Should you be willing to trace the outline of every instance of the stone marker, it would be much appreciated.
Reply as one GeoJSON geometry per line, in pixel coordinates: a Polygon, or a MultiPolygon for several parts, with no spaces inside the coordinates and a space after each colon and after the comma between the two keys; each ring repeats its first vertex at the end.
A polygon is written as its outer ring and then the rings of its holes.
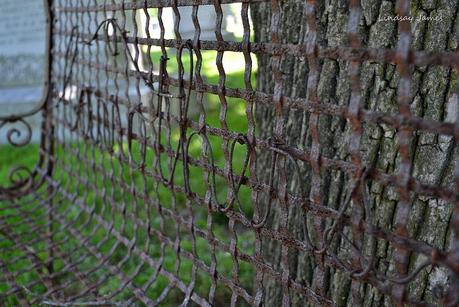
{"type": "MultiPolygon", "coordinates": [[[[198,10],[198,19],[201,32],[200,37],[201,40],[216,40],[215,30],[217,15],[213,5],[201,5],[198,10]]],[[[193,8],[188,6],[178,8],[180,15],[179,31],[182,39],[193,39],[195,34],[195,27],[193,21],[192,14],[193,8]]],[[[164,10],[163,19],[167,30],[166,37],[175,37],[174,30],[174,25],[176,17],[171,8],[167,10],[164,10]]],[[[226,21],[227,17],[233,14],[229,6],[223,6],[223,16],[221,32],[225,39],[229,40],[233,39],[231,35],[226,29],[226,21]]]]}
{"type": "MultiPolygon", "coordinates": [[[[45,15],[42,1],[32,0],[1,0],[0,14],[0,115],[4,115],[21,113],[30,110],[40,102],[43,93],[45,38],[46,34],[45,15]]],[[[32,140],[37,140],[39,136],[39,130],[40,116],[35,116],[29,120],[34,131],[32,140]]],[[[0,131],[0,143],[6,143],[5,135],[7,126],[0,131]]],[[[17,127],[21,128],[22,124],[17,127]]]]}

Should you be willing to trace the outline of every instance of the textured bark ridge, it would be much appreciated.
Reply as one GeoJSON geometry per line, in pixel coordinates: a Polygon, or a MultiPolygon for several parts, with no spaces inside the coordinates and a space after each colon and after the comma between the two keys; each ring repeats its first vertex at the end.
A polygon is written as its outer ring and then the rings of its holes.
{"type": "MultiPolygon", "coordinates": [[[[330,297],[341,306],[392,306],[393,302],[368,284],[352,284],[348,274],[324,267],[324,279],[318,278],[322,267],[309,255],[289,249],[290,273],[295,280],[310,286],[316,291],[330,297]],[[356,295],[362,299],[356,302],[356,295]]],[[[458,3],[454,0],[412,0],[410,14],[415,18],[411,24],[413,49],[427,51],[454,50],[457,44],[454,26],[458,17],[458,3]],[[435,20],[416,20],[420,17],[431,17],[435,20]]],[[[411,92],[411,112],[415,115],[442,121],[455,121],[457,107],[452,90],[457,79],[449,67],[414,67],[411,92]]],[[[412,159],[412,176],[426,183],[452,185],[453,154],[457,150],[450,137],[417,131],[412,136],[410,151],[412,159]]],[[[411,194],[411,212],[408,226],[409,236],[443,249],[448,249],[450,244],[449,224],[452,208],[451,204],[429,197],[411,194]]],[[[398,113],[397,90],[399,76],[394,65],[367,61],[361,64],[360,71],[362,105],[371,110],[378,110],[393,114],[398,113]]],[[[361,1],[362,12],[360,23],[361,44],[366,47],[396,49],[398,35],[398,25],[396,21],[380,20],[395,15],[395,1],[375,0],[361,1]]],[[[400,161],[396,130],[388,126],[376,124],[363,124],[364,131],[361,142],[361,154],[364,165],[371,165],[386,173],[397,173],[400,161]]],[[[318,34],[318,43],[322,46],[343,46],[348,44],[347,28],[349,8],[346,0],[317,1],[316,17],[318,34]]],[[[348,105],[350,96],[349,62],[341,60],[321,59],[318,86],[319,101],[334,103],[338,105],[348,105]]],[[[331,158],[351,161],[347,146],[351,130],[350,123],[340,118],[320,114],[319,125],[321,155],[331,158]]],[[[393,187],[368,181],[373,223],[382,228],[393,230],[399,195],[393,187]]],[[[304,1],[280,1],[281,13],[279,36],[283,43],[303,43],[307,30],[307,24],[303,14],[304,1]]],[[[284,75],[283,95],[294,97],[307,97],[308,63],[306,59],[283,55],[281,62],[281,69],[284,75]]],[[[436,296],[441,296],[445,285],[449,280],[446,270],[429,267],[419,274],[407,287],[409,294],[432,303],[436,296]]],[[[348,175],[339,171],[321,170],[321,191],[324,205],[339,209],[348,193],[348,175]]],[[[298,110],[285,110],[286,142],[290,145],[306,149],[310,148],[311,138],[308,128],[309,114],[298,110]]],[[[371,250],[367,235],[362,242],[366,254],[376,253],[375,267],[391,276],[396,275],[393,258],[394,246],[382,240],[377,240],[375,252],[371,250]]],[[[266,3],[251,5],[256,41],[270,41],[271,5],[266,3]]],[[[258,60],[257,90],[271,93],[274,86],[269,56],[260,56],[258,60]]],[[[256,109],[258,134],[265,138],[273,135],[274,112],[272,107],[267,108],[257,104],[256,109]]],[[[300,239],[305,239],[303,229],[306,219],[313,220],[298,207],[289,206],[289,229],[300,239]]],[[[282,287],[271,280],[264,278],[266,306],[279,306],[282,299],[282,287]]],[[[290,188],[294,193],[309,195],[311,175],[309,165],[302,164],[301,182],[292,177],[290,188]]],[[[263,245],[263,257],[280,272],[280,248],[275,242],[265,241],[263,245]]],[[[344,239],[336,238],[329,248],[342,259],[350,259],[350,246],[344,239]]],[[[268,178],[270,155],[261,152],[257,166],[259,178],[268,178]]],[[[269,220],[271,227],[279,229],[279,210],[274,203],[269,220]]],[[[410,255],[409,272],[424,260],[420,255],[410,255]]],[[[292,305],[307,305],[303,297],[291,294],[292,305]]],[[[352,239],[351,230],[346,228],[345,233],[352,239]]],[[[348,213],[352,212],[354,204],[350,204],[348,213]]],[[[314,235],[312,226],[309,230],[314,235]]]]}

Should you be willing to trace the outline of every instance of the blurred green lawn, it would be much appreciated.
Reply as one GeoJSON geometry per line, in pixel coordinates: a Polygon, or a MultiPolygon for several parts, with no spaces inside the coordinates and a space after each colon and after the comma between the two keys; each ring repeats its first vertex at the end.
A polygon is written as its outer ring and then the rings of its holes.
{"type": "MultiPolygon", "coordinates": [[[[132,172],[125,166],[111,158],[109,154],[81,144],[71,145],[108,169],[112,167],[113,175],[130,184],[134,183],[136,187],[154,187],[153,178],[144,179],[140,172],[132,172]]],[[[11,165],[23,165],[31,168],[38,162],[38,145],[32,144],[22,148],[16,148],[6,145],[0,146],[0,186],[8,186],[8,171],[11,165]]],[[[55,177],[73,193],[79,195],[84,202],[98,206],[96,211],[106,218],[115,218],[115,228],[120,228],[122,215],[112,216],[108,209],[104,208],[102,197],[94,191],[89,190],[75,178],[68,176],[67,170],[56,168],[55,177]]],[[[245,62],[242,54],[225,51],[223,59],[226,75],[225,86],[229,88],[244,88],[244,72],[245,62]]],[[[230,131],[247,132],[247,118],[245,110],[245,103],[242,99],[227,98],[228,107],[226,115],[226,122],[230,131]]],[[[202,51],[203,64],[201,73],[206,82],[216,85],[219,81],[219,76],[215,61],[217,53],[213,51],[202,51]]],[[[222,127],[219,119],[221,103],[217,95],[205,94],[206,124],[215,127],[222,127]]],[[[103,177],[96,174],[89,179],[97,186],[112,192],[114,198],[129,203],[134,201],[132,196],[109,184],[103,177]]],[[[216,237],[227,244],[231,235],[228,229],[228,220],[223,214],[217,213],[213,216],[214,223],[213,230],[216,237]]],[[[206,189],[203,170],[196,167],[190,167],[190,186],[198,195],[204,196],[206,189]]],[[[239,260],[239,277],[241,286],[251,293],[255,267],[239,260]]],[[[217,250],[216,255],[218,272],[231,279],[233,260],[229,253],[217,250]]],[[[212,261],[209,244],[206,239],[196,236],[196,250],[198,257],[209,267],[212,261]]],[[[225,162],[222,140],[217,137],[209,137],[216,166],[224,168],[225,162]]],[[[246,253],[253,254],[253,233],[240,230],[238,234],[238,247],[246,253]]],[[[207,273],[198,270],[196,292],[206,298],[210,287],[211,279],[207,273]]],[[[233,169],[240,175],[246,151],[243,145],[236,145],[233,169]]],[[[182,257],[179,272],[180,279],[187,283],[191,280],[192,262],[182,257]]],[[[162,276],[149,288],[147,294],[157,298],[168,284],[168,280],[162,276]]],[[[91,236],[91,241],[95,244],[104,240],[108,232],[102,229],[94,232],[90,226],[87,230],[83,227],[81,231],[85,236],[91,236]]],[[[62,165],[68,165],[76,174],[80,161],[72,155],[65,155],[58,150],[56,156],[62,159],[62,165]]],[[[250,217],[252,213],[249,189],[242,187],[239,194],[245,213],[250,217]]],[[[176,264],[177,258],[175,251],[166,247],[164,266],[166,270],[173,272],[176,264]]],[[[228,187],[225,179],[217,176],[217,198],[221,203],[225,200],[228,187]]],[[[217,304],[226,304],[232,292],[227,287],[219,286],[216,293],[217,304]]],[[[198,160],[201,155],[202,140],[196,136],[190,146],[190,155],[198,160]]],[[[89,216],[74,208],[67,218],[77,220],[75,227],[82,226],[89,216]]],[[[153,273],[153,269],[145,267],[133,281],[138,284],[145,284],[153,273]]],[[[207,210],[195,209],[196,225],[205,231],[207,210]]],[[[172,196],[169,190],[160,186],[156,195],[167,208],[172,196]]],[[[121,282],[114,277],[99,290],[100,294],[113,292],[121,282]]],[[[37,278],[36,273],[24,272],[17,279],[18,284],[25,284],[37,278]]],[[[176,74],[178,70],[174,55],[169,50],[168,74],[176,74]]],[[[123,267],[126,274],[133,271],[140,259],[133,256],[123,267]]],[[[182,169],[179,162],[173,182],[183,186],[182,169]]],[[[9,222],[17,222],[9,209],[7,217],[1,209],[2,204],[0,201],[0,218],[9,222]]],[[[132,221],[128,221],[123,229],[124,234],[132,236],[135,228],[132,221]]],[[[23,255],[22,250],[0,255],[3,260],[11,259],[23,255]]],[[[170,295],[164,304],[174,306],[179,302],[180,296],[178,292],[175,297],[170,295]]],[[[113,240],[109,240],[100,246],[101,253],[108,252],[113,244],[113,240]]],[[[127,250],[120,247],[115,251],[114,260],[123,258],[127,250]]],[[[182,240],[181,248],[191,253],[193,249],[190,241],[182,240]]],[[[158,64],[161,53],[158,49],[152,52],[152,61],[158,64]]],[[[146,208],[134,211],[138,217],[146,221],[146,208]]],[[[15,264],[14,270],[19,270],[31,263],[25,260],[15,264]]],[[[183,60],[184,68],[188,71],[190,57],[184,52],[183,60]]],[[[146,239],[147,233],[140,232],[138,246],[142,246],[146,239]]],[[[151,256],[156,259],[160,256],[159,247],[151,250],[151,256]]],[[[166,231],[173,239],[174,229],[173,225],[166,225],[166,231]]],[[[155,230],[159,228],[159,217],[150,220],[155,230]]],[[[152,150],[147,150],[147,161],[154,161],[154,155],[152,150]]],[[[56,271],[63,267],[64,263],[57,261],[53,265],[56,271]]],[[[174,143],[178,142],[179,133],[177,129],[172,136],[174,143]]],[[[177,199],[183,206],[186,196],[178,194],[177,199]]],[[[161,161],[163,169],[167,169],[168,160],[165,158],[161,161]]],[[[84,167],[78,170],[83,177],[89,169],[84,167]]],[[[83,262],[80,267],[90,269],[92,264],[83,262]]],[[[0,293],[6,290],[9,286],[0,283],[0,293]]],[[[11,242],[0,240],[1,247],[8,246],[11,242]]],[[[30,291],[37,293],[44,291],[38,286],[30,291]]],[[[134,144],[133,153],[139,153],[138,144],[134,144]]],[[[75,246],[79,242],[68,242],[68,247],[75,246]]],[[[46,262],[47,252],[39,254],[46,262]]],[[[252,71],[256,71],[256,62],[254,58],[252,71]]],[[[255,76],[252,74],[252,83],[255,87],[255,76]]],[[[129,296],[128,292],[122,295],[129,296]]]]}

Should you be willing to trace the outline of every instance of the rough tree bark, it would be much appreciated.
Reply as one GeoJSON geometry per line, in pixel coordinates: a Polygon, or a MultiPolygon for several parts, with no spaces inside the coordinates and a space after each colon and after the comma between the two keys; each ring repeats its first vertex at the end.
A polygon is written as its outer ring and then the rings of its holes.
{"type": "MultiPolygon", "coordinates": [[[[454,121],[458,108],[452,93],[456,77],[448,67],[415,67],[412,79],[411,111],[415,115],[442,121],[454,121]]],[[[435,20],[415,21],[411,23],[413,49],[426,51],[454,50],[457,46],[455,27],[459,4],[454,0],[412,0],[410,13],[415,19],[419,17],[440,17],[435,20]]],[[[412,161],[412,175],[424,183],[450,185],[452,181],[453,152],[457,151],[450,137],[415,131],[410,146],[412,161]]],[[[411,194],[411,216],[408,226],[410,236],[446,250],[450,244],[449,222],[451,214],[451,205],[437,199],[411,194]]],[[[319,268],[312,256],[289,249],[290,274],[297,281],[329,296],[341,306],[353,306],[358,304],[351,293],[351,280],[348,275],[330,268],[325,268],[325,280],[316,279],[319,268]]],[[[361,65],[360,70],[362,104],[368,109],[381,111],[398,114],[397,91],[399,76],[394,65],[367,61],[361,65]]],[[[396,21],[379,21],[380,17],[395,16],[395,1],[377,0],[361,0],[362,12],[359,29],[363,46],[396,49],[398,30],[396,21]]],[[[361,153],[364,164],[373,166],[384,172],[395,174],[398,170],[400,159],[397,148],[397,131],[389,126],[375,124],[365,124],[361,144],[361,153]]],[[[347,0],[317,1],[316,14],[318,42],[321,46],[344,46],[348,43],[347,28],[349,9],[347,0]]],[[[348,106],[350,95],[349,62],[331,59],[320,59],[318,93],[320,101],[348,106]]],[[[321,115],[319,119],[320,146],[321,154],[330,158],[351,161],[347,145],[351,128],[349,123],[341,118],[321,115]]],[[[370,199],[374,224],[393,231],[399,196],[394,188],[369,181],[370,199]]],[[[283,43],[303,43],[307,29],[304,13],[304,0],[280,1],[281,13],[279,36],[283,43]]],[[[284,75],[283,95],[293,97],[307,97],[308,63],[305,57],[282,56],[281,69],[284,75]]],[[[428,267],[408,287],[410,295],[432,302],[437,291],[448,282],[448,274],[443,270],[428,267]]],[[[343,172],[322,170],[321,193],[323,197],[323,205],[338,208],[346,197],[348,177],[343,172]]],[[[308,150],[312,140],[307,129],[309,114],[298,110],[285,110],[287,144],[308,150]]],[[[271,38],[271,4],[265,3],[251,5],[256,42],[268,42],[271,38]]],[[[388,274],[396,274],[393,258],[393,246],[382,240],[377,240],[375,267],[388,274]]],[[[257,90],[273,93],[274,86],[270,57],[265,55],[258,57],[257,90]]],[[[256,105],[257,131],[262,138],[273,136],[274,108],[256,105]]],[[[392,306],[393,302],[369,285],[361,284],[355,289],[362,298],[361,303],[366,306],[392,306]]],[[[266,306],[280,306],[282,298],[282,286],[265,277],[264,284],[266,306]]],[[[289,230],[301,239],[305,239],[302,229],[306,217],[301,209],[289,206],[289,230]]],[[[280,246],[268,240],[263,242],[263,257],[280,271],[280,246]]],[[[295,193],[300,193],[300,184],[305,197],[309,196],[311,173],[308,165],[302,164],[301,183],[294,178],[290,188],[295,193]]],[[[258,178],[268,178],[270,155],[262,152],[258,162],[258,178]]],[[[349,245],[340,240],[335,240],[330,248],[344,259],[350,254],[349,245]]],[[[274,229],[279,229],[279,208],[273,205],[268,223],[274,229]]],[[[308,305],[302,296],[291,294],[291,304],[296,305],[308,305]]],[[[410,259],[409,270],[422,262],[421,256],[412,255],[410,259]]],[[[370,251],[366,235],[362,245],[367,255],[370,251]]]]}

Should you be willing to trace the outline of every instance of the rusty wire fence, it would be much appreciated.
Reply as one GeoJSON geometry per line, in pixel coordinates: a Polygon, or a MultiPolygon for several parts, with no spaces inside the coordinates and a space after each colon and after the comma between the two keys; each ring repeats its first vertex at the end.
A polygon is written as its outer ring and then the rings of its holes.
{"type": "MultiPolygon", "coordinates": [[[[277,288],[283,305],[345,305],[334,292],[338,285],[323,286],[332,275],[341,274],[341,282],[348,285],[349,304],[359,305],[369,295],[385,297],[383,304],[402,302],[416,305],[457,304],[459,297],[458,203],[459,175],[455,145],[459,137],[459,121],[450,114],[439,119],[413,113],[411,85],[414,67],[443,66],[455,73],[459,66],[459,55],[454,51],[431,52],[410,50],[410,23],[398,21],[398,42],[395,49],[373,49],[364,44],[359,34],[360,1],[348,1],[348,45],[333,47],[318,44],[316,30],[318,2],[311,0],[304,3],[305,37],[298,43],[284,43],[278,31],[284,5],[275,0],[267,4],[259,0],[243,1],[237,6],[242,22],[243,38],[226,39],[222,33],[223,9],[237,0],[76,1],[56,0],[46,4],[49,32],[49,75],[46,98],[38,108],[28,114],[1,117],[0,128],[8,130],[11,145],[26,146],[31,138],[14,130],[14,125],[29,127],[26,118],[36,111],[44,114],[36,168],[18,167],[11,169],[11,181],[0,186],[0,298],[6,306],[43,304],[56,306],[87,305],[270,305],[268,284],[277,288]],[[360,66],[367,62],[393,65],[400,79],[395,86],[397,106],[393,113],[365,107],[360,91],[360,66]],[[446,142],[443,181],[424,181],[412,174],[412,140],[425,133],[446,142]],[[392,128],[397,144],[397,167],[389,170],[371,164],[363,155],[360,142],[370,127],[381,126],[392,128]],[[324,58],[348,63],[349,103],[341,105],[319,99],[317,88],[324,58]],[[426,199],[426,210],[447,210],[444,247],[428,241],[408,228],[415,199],[426,199]],[[347,155],[339,157],[323,155],[319,124],[322,117],[340,118],[345,126],[347,155]],[[305,98],[284,95],[281,62],[286,57],[302,58],[308,71],[303,87],[308,90],[305,98]],[[271,7],[270,41],[255,41],[249,11],[262,4],[271,7]],[[307,122],[297,123],[309,131],[307,147],[286,141],[286,113],[308,114],[307,122]],[[395,205],[390,226],[377,223],[378,208],[372,188],[378,186],[391,191],[395,205]],[[269,56],[272,91],[263,92],[256,89],[256,56],[269,56]],[[198,11],[206,4],[215,10],[215,39],[202,41],[198,11]],[[326,204],[326,172],[342,173],[343,189],[339,203],[326,204]],[[441,272],[442,287],[423,289],[435,295],[419,294],[413,285],[433,272],[441,272]],[[191,7],[194,38],[181,38],[180,27],[182,7],[191,7]],[[239,54],[244,65],[236,83],[229,82],[232,64],[224,61],[228,54],[239,54]],[[272,131],[260,133],[256,113],[261,107],[272,111],[272,131]],[[307,280],[292,270],[292,262],[310,261],[314,277],[307,280]],[[171,38],[162,17],[166,9],[172,9],[175,22],[171,38]],[[307,179],[311,187],[306,191],[291,186],[307,179]],[[206,76],[205,66],[210,64],[218,71],[213,78],[206,76]],[[268,255],[270,245],[277,245],[278,256],[268,255]],[[383,245],[388,252],[385,259],[377,250],[383,245]],[[151,23],[157,24],[156,32],[151,33],[151,23]],[[300,230],[292,226],[300,220],[300,230]],[[299,220],[292,212],[305,216],[299,220]]],[[[401,17],[409,12],[409,1],[399,0],[397,11],[401,17]]],[[[452,81],[449,102],[457,105],[458,90],[452,81]]]]}

